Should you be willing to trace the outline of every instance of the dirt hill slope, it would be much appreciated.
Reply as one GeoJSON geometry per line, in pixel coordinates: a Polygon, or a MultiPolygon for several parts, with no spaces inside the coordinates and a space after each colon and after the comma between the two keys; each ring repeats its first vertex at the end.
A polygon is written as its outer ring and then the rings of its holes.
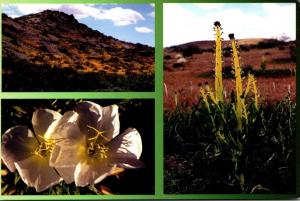
{"type": "MultiPolygon", "coordinates": [[[[97,31],[91,29],[85,25],[78,22],[73,15],[69,15],[62,12],[47,10],[36,14],[32,14],[13,19],[4,14],[2,15],[3,43],[3,60],[10,59],[15,61],[24,60],[31,64],[38,65],[48,65],[52,67],[67,68],[71,68],[81,72],[96,72],[103,71],[107,73],[114,73],[120,75],[124,75],[127,73],[152,74],[154,70],[154,48],[139,44],[134,44],[122,41],[103,34],[97,31]]],[[[10,66],[3,66],[3,68],[10,68],[10,66]]]]}

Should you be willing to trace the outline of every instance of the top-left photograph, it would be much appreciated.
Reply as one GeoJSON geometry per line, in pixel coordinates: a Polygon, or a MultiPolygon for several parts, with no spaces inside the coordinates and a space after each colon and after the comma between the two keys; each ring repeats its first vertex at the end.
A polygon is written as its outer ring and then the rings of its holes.
{"type": "Polygon", "coordinates": [[[124,91],[128,92],[139,91],[145,92],[154,90],[155,81],[154,52],[155,42],[154,37],[155,29],[155,4],[2,4],[2,92],[57,92],[61,91],[70,92],[109,92],[124,91]]]}

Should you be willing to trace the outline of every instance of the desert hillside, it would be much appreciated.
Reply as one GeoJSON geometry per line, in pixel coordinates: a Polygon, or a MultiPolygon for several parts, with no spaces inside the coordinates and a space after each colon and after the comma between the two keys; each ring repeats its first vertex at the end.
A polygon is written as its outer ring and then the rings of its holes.
{"type": "MultiPolygon", "coordinates": [[[[20,70],[28,67],[37,78],[43,71],[48,72],[50,68],[59,71],[61,69],[68,70],[74,74],[83,76],[88,73],[98,73],[98,75],[125,77],[129,75],[133,75],[150,76],[154,74],[154,48],[144,45],[125,42],[103,34],[98,31],[92,29],[85,25],[78,22],[73,15],[69,15],[62,12],[47,10],[36,14],[32,14],[16,18],[9,18],[6,14],[2,14],[2,44],[3,74],[8,82],[4,84],[4,89],[13,90],[10,83],[9,76],[13,74],[20,74],[20,70]]],[[[16,89],[16,82],[14,84],[16,89]]]]}
{"type": "Polygon", "coordinates": [[[28,15],[13,19],[4,14],[2,17],[3,22],[3,59],[9,58],[14,59],[24,59],[33,64],[43,64],[47,63],[51,66],[66,67],[73,68],[87,72],[92,71],[99,71],[112,72],[124,74],[128,71],[139,73],[152,73],[154,68],[153,63],[153,48],[143,45],[124,42],[105,35],[97,31],[91,29],[85,25],[78,22],[73,15],[68,15],[62,12],[48,10],[40,13],[28,15]]]}

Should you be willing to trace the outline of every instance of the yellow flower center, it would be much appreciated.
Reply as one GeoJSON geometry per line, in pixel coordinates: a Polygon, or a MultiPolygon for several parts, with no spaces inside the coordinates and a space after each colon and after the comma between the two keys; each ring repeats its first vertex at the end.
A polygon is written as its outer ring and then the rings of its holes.
{"type": "Polygon", "coordinates": [[[92,137],[88,139],[87,146],[87,155],[92,158],[99,159],[104,159],[108,158],[108,147],[105,146],[105,142],[107,142],[110,140],[104,136],[105,131],[100,131],[97,129],[93,127],[88,125],[87,127],[91,129],[95,132],[95,137],[92,137]]]}
{"type": "Polygon", "coordinates": [[[51,139],[45,139],[44,137],[40,136],[43,140],[39,145],[34,152],[35,155],[40,156],[46,158],[50,157],[50,155],[53,149],[55,144],[55,140],[51,139]]]}

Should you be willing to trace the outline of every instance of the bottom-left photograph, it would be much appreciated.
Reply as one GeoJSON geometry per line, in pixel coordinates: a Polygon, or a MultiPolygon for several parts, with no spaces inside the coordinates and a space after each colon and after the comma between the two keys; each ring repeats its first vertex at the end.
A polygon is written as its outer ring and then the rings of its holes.
{"type": "Polygon", "coordinates": [[[154,123],[155,119],[153,99],[32,99],[6,99],[1,101],[1,195],[68,195],[105,194],[154,194],[154,123]]]}

